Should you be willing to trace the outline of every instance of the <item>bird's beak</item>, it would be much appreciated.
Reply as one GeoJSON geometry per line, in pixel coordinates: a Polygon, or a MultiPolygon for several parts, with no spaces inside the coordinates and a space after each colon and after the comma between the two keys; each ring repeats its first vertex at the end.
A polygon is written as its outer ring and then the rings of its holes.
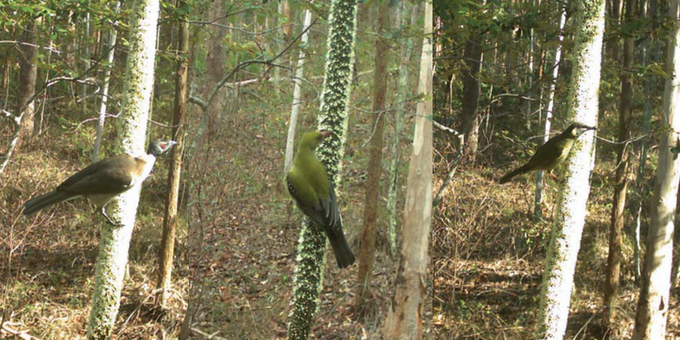
{"type": "Polygon", "coordinates": [[[178,142],[174,141],[170,140],[172,141],[168,141],[168,143],[167,143],[165,148],[166,150],[172,148],[173,146],[178,144],[178,142]]]}
{"type": "Polygon", "coordinates": [[[325,131],[320,131],[320,133],[323,139],[327,138],[332,132],[327,130],[323,130],[325,131]]]}

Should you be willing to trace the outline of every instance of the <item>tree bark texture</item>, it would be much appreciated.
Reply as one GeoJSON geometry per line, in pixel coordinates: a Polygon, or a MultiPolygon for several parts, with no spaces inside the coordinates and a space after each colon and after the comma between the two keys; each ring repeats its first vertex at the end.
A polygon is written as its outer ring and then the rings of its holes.
{"type": "Polygon", "coordinates": [[[432,205],[432,164],[433,160],[432,133],[432,120],[428,119],[432,112],[432,2],[424,2],[424,29],[425,37],[423,43],[420,66],[419,93],[423,94],[426,99],[418,103],[416,111],[414,138],[409,171],[402,231],[403,238],[400,264],[396,274],[395,289],[384,327],[384,338],[396,340],[421,340],[423,336],[423,322],[432,322],[423,318],[423,307],[425,303],[427,272],[429,262],[429,240],[431,229],[432,205]]]}
{"type": "Polygon", "coordinates": [[[678,147],[678,135],[680,131],[680,117],[676,117],[676,112],[680,103],[678,79],[680,75],[680,24],[678,24],[678,0],[672,0],[669,10],[668,16],[675,19],[674,34],[668,43],[666,78],[662,116],[660,120],[663,125],[660,135],[659,157],[652,206],[652,222],[648,231],[642,279],[642,284],[635,321],[633,340],[643,340],[664,339],[668,313],[673,247],[673,235],[674,231],[678,186],[680,179],[680,158],[671,152],[670,147],[678,147]]]}
{"type": "MultiPolygon", "coordinates": [[[[617,165],[610,225],[609,246],[604,298],[605,312],[603,321],[611,333],[616,331],[616,316],[620,271],[622,256],[621,251],[622,235],[624,223],[624,213],[628,183],[629,159],[629,146],[626,142],[630,137],[630,131],[629,126],[631,122],[633,103],[633,83],[632,68],[634,60],[634,38],[630,36],[625,38],[623,53],[623,68],[621,76],[621,88],[618,129],[618,142],[623,144],[617,144],[617,165]]],[[[636,0],[626,0],[625,17],[626,23],[631,23],[635,16],[636,0]]]]}
{"type": "Polygon", "coordinates": [[[364,224],[362,233],[355,307],[360,310],[364,307],[366,294],[370,294],[370,282],[375,260],[375,253],[377,221],[379,204],[380,184],[382,173],[382,160],[384,127],[386,118],[385,107],[387,84],[387,67],[390,55],[389,46],[384,35],[388,29],[389,21],[389,0],[381,0],[378,12],[378,26],[376,31],[378,35],[375,42],[375,69],[373,83],[372,131],[369,143],[370,153],[368,166],[363,217],[364,224]]]}
{"type": "MultiPolygon", "coordinates": [[[[172,121],[172,139],[178,143],[172,150],[172,156],[168,179],[168,193],[166,203],[163,229],[159,259],[160,268],[159,279],[157,288],[161,289],[160,304],[164,306],[170,295],[175,238],[178,221],[177,219],[180,183],[184,145],[184,127],[187,108],[187,91],[189,56],[189,23],[183,19],[178,23],[178,46],[177,65],[175,77],[175,92],[174,111],[172,121]]],[[[177,7],[186,6],[186,1],[179,1],[177,7]]]]}
{"type": "MultiPolygon", "coordinates": [[[[586,214],[586,206],[590,189],[590,176],[593,168],[594,146],[594,133],[587,132],[576,141],[566,162],[564,177],[565,184],[561,186],[546,259],[540,301],[539,317],[536,337],[540,339],[563,339],[566,329],[575,269],[586,214]]],[[[586,125],[596,127],[598,116],[598,99],[601,64],[600,66],[604,26],[604,0],[576,1],[575,18],[576,43],[573,52],[574,63],[567,108],[566,120],[579,122],[586,125]]]]}
{"type": "MultiPolygon", "coordinates": [[[[320,114],[318,118],[318,129],[332,132],[317,150],[317,155],[326,168],[330,181],[338,190],[348,123],[347,113],[350,96],[353,69],[357,6],[356,0],[332,0],[329,16],[328,49],[325,71],[325,78],[322,93],[320,114]]],[[[304,340],[309,338],[314,317],[318,309],[319,295],[323,286],[323,278],[326,256],[326,237],[321,227],[312,223],[306,218],[301,229],[297,252],[297,262],[294,275],[292,304],[288,321],[288,340],[304,340]]],[[[342,201],[342,193],[338,191],[338,198],[342,201]]]]}
{"type": "MultiPolygon", "coordinates": [[[[118,120],[117,130],[119,138],[115,144],[116,153],[135,155],[145,154],[146,146],[146,135],[154,76],[155,47],[157,26],[160,5],[158,0],[136,0],[130,5],[131,15],[130,29],[128,37],[129,49],[126,70],[126,84],[122,112],[118,120]]],[[[94,288],[87,328],[87,339],[109,339],[112,335],[120,303],[120,299],[128,256],[129,244],[135,222],[141,186],[136,186],[115,198],[108,206],[113,219],[119,221],[120,225],[113,227],[106,225],[101,228],[98,257],[95,269],[94,288]]]]}

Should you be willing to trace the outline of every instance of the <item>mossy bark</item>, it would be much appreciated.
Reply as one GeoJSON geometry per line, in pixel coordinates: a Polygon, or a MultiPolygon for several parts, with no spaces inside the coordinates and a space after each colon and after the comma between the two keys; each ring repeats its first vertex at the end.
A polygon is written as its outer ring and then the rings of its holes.
{"type": "MultiPolygon", "coordinates": [[[[540,312],[537,330],[537,339],[563,339],[566,330],[574,272],[586,215],[586,206],[590,189],[589,181],[593,166],[594,148],[594,134],[588,131],[576,141],[568,159],[562,187],[552,228],[551,238],[546,259],[540,303],[540,312]]],[[[604,24],[604,0],[599,0],[576,1],[575,23],[576,33],[573,55],[573,70],[566,115],[567,120],[574,121],[590,126],[596,126],[598,115],[598,96],[601,65],[600,65],[604,24]]]]}
{"type": "MultiPolygon", "coordinates": [[[[126,70],[126,86],[121,115],[118,119],[117,133],[120,137],[115,144],[116,154],[141,154],[145,153],[147,127],[154,76],[155,44],[157,22],[160,8],[158,0],[136,0],[131,7],[131,20],[128,40],[130,44],[126,70]]],[[[101,229],[100,247],[95,270],[95,280],[92,304],[87,327],[87,339],[109,339],[113,331],[119,306],[130,240],[133,231],[141,186],[136,187],[119,196],[109,204],[113,219],[118,221],[122,225],[115,227],[104,225],[101,229]]]]}
{"type": "MultiPolygon", "coordinates": [[[[317,155],[326,168],[330,179],[337,189],[340,178],[348,120],[347,109],[350,96],[353,67],[357,9],[356,0],[334,0],[331,5],[329,20],[328,47],[324,85],[322,95],[321,112],[319,116],[318,129],[333,132],[317,150],[317,155]]],[[[294,293],[288,324],[288,340],[308,339],[314,316],[318,309],[319,295],[322,288],[325,263],[326,237],[322,228],[305,219],[300,234],[296,267],[294,277],[294,293]]]]}

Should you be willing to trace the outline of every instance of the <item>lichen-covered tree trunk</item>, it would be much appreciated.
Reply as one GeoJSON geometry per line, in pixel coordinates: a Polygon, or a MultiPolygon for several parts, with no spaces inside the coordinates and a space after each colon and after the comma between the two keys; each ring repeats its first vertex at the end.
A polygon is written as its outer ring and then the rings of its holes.
{"type": "MultiPolygon", "coordinates": [[[[561,195],[558,199],[557,209],[553,223],[550,242],[546,258],[540,302],[540,312],[537,330],[537,339],[563,339],[566,329],[575,268],[586,214],[586,206],[590,189],[589,181],[593,166],[594,146],[594,135],[588,132],[577,140],[566,163],[566,170],[563,175],[564,184],[560,188],[561,195]]],[[[597,126],[598,110],[598,95],[601,65],[602,40],[604,27],[604,0],[576,1],[575,19],[576,41],[573,52],[573,71],[567,107],[567,120],[574,121],[591,126],[597,126]]]]}
{"type": "MultiPolygon", "coordinates": [[[[292,165],[294,149],[294,143],[298,117],[301,104],[302,92],[301,84],[304,73],[304,65],[306,56],[304,47],[299,50],[299,56],[295,75],[294,84],[293,101],[290,115],[284,162],[284,177],[289,172],[292,165]]],[[[304,32],[301,38],[301,46],[308,46],[309,36],[308,31],[304,31],[311,25],[312,14],[310,10],[306,8],[304,15],[303,25],[302,29],[304,32]]]]}
{"type": "MultiPolygon", "coordinates": [[[[543,143],[546,143],[550,137],[551,125],[553,114],[555,89],[559,74],[559,68],[562,52],[562,46],[563,36],[561,33],[558,38],[559,44],[556,46],[555,53],[552,65],[552,77],[548,91],[548,102],[543,130],[543,143]]],[[[534,213],[537,217],[542,215],[541,207],[543,198],[544,170],[537,170],[536,175],[534,213]]],[[[566,23],[566,11],[561,4],[557,4],[560,6],[560,33],[564,32],[564,30],[566,23]]]]}
{"type": "MultiPolygon", "coordinates": [[[[184,124],[187,106],[187,89],[189,57],[189,25],[185,18],[180,18],[178,26],[178,46],[177,65],[175,77],[175,88],[174,111],[172,121],[172,139],[178,143],[173,150],[168,180],[168,192],[164,219],[164,223],[159,256],[159,279],[156,287],[160,289],[160,298],[158,302],[163,306],[169,298],[170,293],[174,251],[174,247],[177,224],[178,205],[182,159],[184,148],[184,124]]],[[[179,1],[176,7],[181,8],[187,5],[185,1],[179,1]]]]}
{"type": "MultiPolygon", "coordinates": [[[[400,147],[400,139],[403,129],[403,119],[405,107],[406,107],[404,102],[407,96],[408,72],[408,57],[411,53],[413,43],[411,38],[407,38],[401,45],[398,76],[398,84],[396,102],[397,111],[394,114],[394,122],[395,128],[391,146],[392,152],[392,158],[390,166],[388,195],[387,204],[387,209],[389,213],[389,233],[390,255],[394,257],[397,253],[397,234],[398,216],[400,216],[397,211],[399,167],[401,155],[399,151],[400,147]]],[[[403,28],[406,21],[404,17],[409,13],[407,1],[401,0],[398,6],[393,6],[395,20],[392,20],[399,30],[403,28]]]]}
{"type": "MultiPolygon", "coordinates": [[[[128,39],[129,45],[126,70],[126,84],[123,105],[117,128],[119,139],[114,143],[117,154],[141,154],[145,153],[147,124],[154,77],[155,46],[159,5],[159,0],[136,0],[131,5],[131,19],[128,39]]],[[[110,339],[118,311],[130,240],[134,226],[141,185],[115,198],[109,206],[109,211],[114,220],[119,221],[120,226],[112,227],[106,224],[102,227],[95,273],[93,297],[87,328],[87,339],[110,339]]]]}
{"type": "Polygon", "coordinates": [[[432,212],[432,163],[433,159],[432,136],[432,66],[432,3],[428,1],[424,5],[424,31],[425,35],[421,55],[419,85],[418,90],[426,99],[418,103],[416,113],[413,146],[407,183],[406,198],[402,230],[403,240],[401,250],[401,258],[394,282],[395,290],[384,328],[384,338],[394,340],[421,340],[423,336],[423,322],[429,322],[423,319],[423,307],[425,303],[427,268],[430,261],[428,252],[432,212]]]}
{"type": "Polygon", "coordinates": [[[355,307],[361,311],[364,307],[364,297],[370,293],[370,284],[375,258],[375,251],[379,196],[380,192],[380,181],[382,173],[382,161],[384,128],[386,116],[384,113],[387,87],[387,67],[389,60],[389,48],[384,35],[388,29],[389,21],[389,0],[382,0],[378,2],[377,37],[375,43],[375,52],[374,61],[375,69],[373,83],[373,111],[371,136],[369,141],[370,155],[368,164],[363,217],[363,226],[359,259],[359,266],[357,276],[357,282],[355,307]]]}
{"type": "Polygon", "coordinates": [[[638,303],[633,340],[649,340],[664,339],[668,312],[673,248],[673,238],[678,188],[678,183],[680,179],[680,157],[670,151],[671,147],[678,147],[678,136],[680,132],[680,117],[676,117],[675,111],[679,109],[680,101],[678,92],[680,88],[678,84],[680,76],[680,25],[677,20],[678,0],[673,0],[669,8],[668,17],[675,19],[675,31],[668,44],[666,78],[662,116],[660,120],[662,127],[659,133],[660,144],[658,164],[652,206],[652,221],[647,235],[646,250],[642,278],[642,285],[638,303]]]}
{"type": "MultiPolygon", "coordinates": [[[[604,300],[604,315],[603,320],[604,326],[612,332],[618,332],[615,321],[616,317],[619,280],[622,255],[621,251],[622,235],[624,223],[624,212],[628,182],[629,146],[626,142],[630,137],[630,127],[633,105],[633,81],[632,68],[634,60],[634,37],[630,36],[625,38],[623,50],[623,68],[621,76],[621,101],[619,111],[619,119],[618,142],[623,144],[617,145],[617,164],[612,208],[610,226],[609,245],[604,300]]],[[[625,21],[629,24],[633,21],[637,5],[637,0],[626,0],[625,15],[625,21]]]]}
{"type": "MultiPolygon", "coordinates": [[[[337,190],[339,182],[347,130],[347,109],[350,97],[353,68],[357,5],[355,0],[333,0],[329,14],[328,49],[325,76],[320,114],[318,118],[318,129],[331,131],[331,134],[317,150],[317,155],[326,168],[329,178],[337,190]]],[[[305,219],[300,234],[296,267],[294,277],[294,290],[292,304],[288,322],[288,340],[301,340],[309,337],[314,315],[318,309],[319,296],[323,283],[323,273],[325,265],[326,237],[321,227],[305,219]]]]}
{"type": "MultiPolygon", "coordinates": [[[[113,67],[117,34],[115,27],[110,27],[109,30],[107,43],[106,43],[108,51],[107,56],[107,62],[108,64],[105,69],[102,84],[102,94],[99,111],[99,116],[96,133],[96,136],[93,149],[92,161],[95,162],[99,160],[99,155],[101,143],[104,131],[104,127],[106,116],[106,112],[108,100],[108,94],[111,75],[111,71],[113,67]]],[[[114,5],[114,12],[118,13],[120,6],[120,2],[116,1],[114,5]]]]}

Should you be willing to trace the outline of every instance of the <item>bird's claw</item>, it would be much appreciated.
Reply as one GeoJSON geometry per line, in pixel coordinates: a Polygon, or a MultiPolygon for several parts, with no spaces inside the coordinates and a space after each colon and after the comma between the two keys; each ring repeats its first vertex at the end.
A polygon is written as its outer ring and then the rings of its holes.
{"type": "Polygon", "coordinates": [[[102,211],[102,215],[106,218],[108,224],[112,225],[114,227],[119,228],[123,226],[123,223],[119,221],[117,222],[113,220],[108,216],[103,208],[102,207],[101,213],[102,211]]]}

